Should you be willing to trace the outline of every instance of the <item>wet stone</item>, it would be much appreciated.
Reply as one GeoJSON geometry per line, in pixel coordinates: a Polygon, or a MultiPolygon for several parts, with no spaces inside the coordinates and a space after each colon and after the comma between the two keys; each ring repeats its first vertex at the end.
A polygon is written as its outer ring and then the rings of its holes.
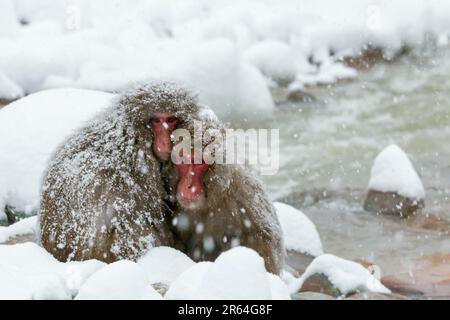
{"type": "Polygon", "coordinates": [[[328,295],[334,297],[339,297],[343,295],[338,289],[334,287],[332,283],[329,281],[328,277],[323,274],[316,273],[312,275],[305,280],[299,292],[316,292],[328,295]]]}
{"type": "Polygon", "coordinates": [[[384,192],[372,190],[369,190],[364,205],[364,209],[370,212],[378,214],[382,214],[400,217],[401,218],[406,218],[420,214],[422,209],[425,207],[423,200],[419,200],[411,199],[404,197],[394,192],[384,192]]]}
{"type": "Polygon", "coordinates": [[[295,300],[334,300],[336,299],[332,296],[325,294],[317,292],[300,292],[291,296],[292,299],[295,300]]]}

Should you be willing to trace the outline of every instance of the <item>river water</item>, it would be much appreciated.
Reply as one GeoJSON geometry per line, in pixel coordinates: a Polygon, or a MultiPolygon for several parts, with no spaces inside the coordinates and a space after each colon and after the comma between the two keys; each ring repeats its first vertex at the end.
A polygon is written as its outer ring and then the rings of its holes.
{"type": "Polygon", "coordinates": [[[263,177],[273,198],[283,200],[301,209],[316,225],[323,243],[324,251],[351,259],[366,259],[379,265],[385,275],[408,270],[413,258],[433,254],[450,252],[450,235],[446,232],[430,231],[409,227],[403,222],[365,212],[362,208],[373,160],[382,149],[392,143],[396,143],[408,154],[420,176],[427,191],[426,204],[428,212],[450,219],[450,51],[443,50],[411,54],[391,63],[381,64],[360,73],[356,80],[332,86],[312,88],[307,91],[318,97],[316,102],[279,105],[273,116],[260,122],[257,126],[280,128],[280,169],[277,175],[263,177]]]}

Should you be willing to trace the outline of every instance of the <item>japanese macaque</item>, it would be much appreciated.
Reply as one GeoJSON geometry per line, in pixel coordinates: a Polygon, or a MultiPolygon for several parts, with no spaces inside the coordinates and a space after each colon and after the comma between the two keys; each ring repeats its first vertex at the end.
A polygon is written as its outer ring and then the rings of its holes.
{"type": "Polygon", "coordinates": [[[40,208],[40,236],[41,244],[60,261],[95,259],[110,262],[121,259],[136,259],[151,247],[161,245],[172,246],[173,240],[167,217],[166,192],[161,178],[160,169],[161,163],[169,159],[172,148],[171,134],[174,129],[185,122],[190,122],[190,116],[197,113],[196,100],[187,91],[173,83],[157,82],[128,91],[116,99],[110,108],[91,123],[67,140],[54,155],[44,179],[42,190],[40,208]]]}
{"type": "MultiPolygon", "coordinates": [[[[275,274],[279,274],[283,266],[284,260],[284,249],[281,228],[275,210],[259,180],[254,176],[250,168],[235,164],[226,164],[206,162],[203,154],[197,159],[198,155],[190,152],[186,155],[179,151],[185,163],[173,164],[172,170],[166,170],[165,175],[172,173],[167,180],[171,186],[168,191],[172,193],[175,204],[172,222],[176,244],[174,245],[196,261],[207,260],[213,260],[222,252],[239,245],[254,249],[264,258],[266,269],[275,274]]],[[[205,130],[215,130],[223,133],[223,128],[219,122],[215,120],[208,119],[202,123],[205,130]]],[[[210,142],[215,145],[212,153],[219,150],[226,152],[221,144],[210,140],[203,140],[203,150],[206,151],[206,145],[210,142]]],[[[175,144],[174,153],[178,152],[175,144]]]]}

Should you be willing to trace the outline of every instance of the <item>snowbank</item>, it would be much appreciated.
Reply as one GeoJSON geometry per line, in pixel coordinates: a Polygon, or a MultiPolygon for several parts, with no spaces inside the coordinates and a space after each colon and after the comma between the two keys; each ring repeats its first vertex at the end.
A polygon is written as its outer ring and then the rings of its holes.
{"type": "Polygon", "coordinates": [[[405,152],[396,145],[391,145],[384,149],[376,158],[371,171],[371,175],[368,187],[369,190],[384,192],[395,192],[407,198],[417,200],[423,200],[425,197],[425,191],[422,182],[405,152]]]}
{"type": "Polygon", "coordinates": [[[33,243],[25,243],[14,245],[0,245],[0,299],[71,299],[78,291],[81,285],[94,273],[105,265],[101,262],[93,260],[82,262],[61,263],[42,248],[33,243]]]}
{"type": "Polygon", "coordinates": [[[0,70],[0,98],[8,100],[14,100],[23,97],[25,93],[21,87],[10,79],[3,73],[0,70]]]}
{"type": "Polygon", "coordinates": [[[266,272],[263,259],[253,250],[243,247],[236,247],[221,254],[214,263],[210,262],[199,263],[186,270],[173,282],[165,296],[168,299],[290,299],[288,288],[279,278],[266,272]]]}
{"type": "Polygon", "coordinates": [[[302,276],[290,283],[291,292],[295,293],[300,289],[304,281],[309,277],[315,274],[324,274],[328,279],[341,293],[345,295],[354,291],[368,291],[382,293],[390,293],[390,290],[383,286],[368,270],[358,263],[340,258],[330,254],[324,254],[314,259],[307,268],[302,276]]]}
{"type": "Polygon", "coordinates": [[[309,219],[309,218],[300,211],[291,206],[276,201],[274,204],[283,232],[285,248],[288,250],[296,251],[301,253],[305,253],[314,256],[318,256],[323,254],[322,244],[319,235],[315,226],[309,219]]]}
{"type": "Polygon", "coordinates": [[[38,2],[25,0],[6,0],[0,6],[0,71],[27,93],[49,88],[70,86],[110,91],[122,89],[131,82],[160,77],[172,77],[192,85],[200,94],[200,100],[211,105],[221,115],[230,110],[256,113],[270,111],[273,105],[268,89],[271,81],[264,81],[263,75],[276,79],[294,79],[299,84],[331,82],[336,79],[355,76],[357,72],[343,66],[338,60],[341,56],[358,54],[366,44],[385,48],[386,56],[393,56],[403,45],[422,47],[432,35],[446,44],[450,29],[450,3],[437,0],[392,1],[386,0],[349,0],[336,2],[331,0],[303,1],[250,0],[233,3],[223,0],[174,0],[169,2],[160,0],[135,0],[131,6],[126,0],[71,1],[47,0],[38,2]],[[27,26],[17,26],[17,19],[27,22],[27,26]]]}
{"type": "MultiPolygon", "coordinates": [[[[19,30],[19,25],[13,2],[14,1],[8,0],[2,0],[0,3],[0,37],[11,37],[16,35],[19,30]]],[[[0,90],[0,98],[1,96],[1,89],[0,90]]],[[[0,87],[1,88],[1,84],[0,87]]]]}
{"type": "Polygon", "coordinates": [[[37,216],[27,218],[23,219],[11,225],[12,226],[4,227],[0,226],[0,243],[3,243],[17,236],[26,235],[36,236],[37,232],[38,224],[38,220],[37,216]]]}
{"type": "Polygon", "coordinates": [[[78,295],[74,298],[78,300],[153,300],[162,299],[161,295],[151,286],[146,273],[138,264],[127,260],[123,260],[108,265],[92,275],[84,284],[80,289],[78,295]]]}
{"type": "Polygon", "coordinates": [[[169,285],[183,272],[195,264],[190,258],[183,253],[175,249],[168,247],[154,247],[136,262],[146,271],[149,283],[153,284],[158,283],[163,283],[169,285]]]}
{"type": "Polygon", "coordinates": [[[263,260],[255,251],[242,247],[233,248],[219,256],[215,262],[206,262],[194,263],[182,253],[170,248],[154,249],[137,263],[124,260],[107,265],[95,260],[64,263],[58,261],[42,248],[32,242],[14,245],[0,245],[0,299],[77,299],[81,300],[96,299],[162,299],[161,295],[154,290],[151,284],[157,282],[172,283],[164,298],[171,299],[290,299],[288,287],[279,277],[266,272],[263,260]],[[157,265],[149,265],[153,260],[157,265]]]}
{"type": "Polygon", "coordinates": [[[0,110],[0,213],[3,213],[4,204],[15,206],[17,210],[30,213],[37,208],[41,179],[50,158],[58,146],[71,134],[78,128],[82,126],[97,113],[107,107],[114,95],[96,91],[77,89],[54,89],[33,94],[10,104],[0,110]]]}

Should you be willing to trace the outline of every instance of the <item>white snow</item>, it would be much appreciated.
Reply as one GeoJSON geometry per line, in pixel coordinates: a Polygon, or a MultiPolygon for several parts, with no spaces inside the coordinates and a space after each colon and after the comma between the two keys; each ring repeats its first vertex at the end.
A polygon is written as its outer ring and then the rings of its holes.
{"type": "Polygon", "coordinates": [[[322,274],[326,276],[333,285],[335,287],[344,295],[354,291],[368,291],[382,293],[390,293],[390,290],[384,286],[365,268],[361,264],[340,258],[330,254],[323,254],[312,261],[300,278],[293,281],[289,284],[292,293],[297,292],[301,287],[307,278],[315,274],[322,274]]]}
{"type": "Polygon", "coordinates": [[[163,283],[169,285],[183,272],[195,264],[190,258],[183,253],[175,249],[168,247],[156,247],[151,249],[136,262],[146,271],[149,283],[153,284],[156,283],[163,283]]]}
{"type": "Polygon", "coordinates": [[[0,246],[0,299],[77,299],[81,300],[96,299],[159,299],[163,297],[150,285],[158,281],[171,285],[165,296],[166,299],[290,299],[288,286],[277,276],[266,272],[263,260],[255,251],[244,247],[237,247],[223,253],[213,262],[194,263],[182,254],[173,249],[163,247],[150,254],[137,263],[125,260],[107,264],[94,260],[64,263],[58,261],[42,248],[33,243],[0,246]],[[156,267],[148,265],[151,261],[156,262],[158,257],[162,259],[156,267]],[[178,262],[186,267],[175,266],[178,262]],[[153,269],[157,274],[149,274],[153,269]],[[184,272],[178,273],[184,268],[184,272]]]}
{"type": "Polygon", "coordinates": [[[34,238],[37,234],[38,220],[37,216],[33,216],[28,218],[23,219],[9,226],[5,227],[0,226],[0,243],[3,243],[17,236],[26,235],[32,235],[34,238]]]}
{"type": "Polygon", "coordinates": [[[74,298],[77,300],[152,300],[162,299],[161,295],[151,286],[144,269],[136,263],[127,260],[123,260],[108,265],[95,273],[88,279],[80,289],[78,295],[74,298]]]}
{"type": "Polygon", "coordinates": [[[280,41],[262,41],[252,46],[244,51],[243,56],[245,60],[256,67],[265,75],[272,79],[279,81],[292,81],[295,77],[295,72],[296,68],[294,55],[289,45],[280,41]]]}
{"type": "MultiPolygon", "coordinates": [[[[358,54],[367,43],[385,48],[386,56],[392,56],[404,45],[419,49],[433,34],[440,44],[448,42],[450,2],[435,0],[346,0],[337,2],[332,0],[302,1],[294,0],[248,0],[234,3],[224,0],[174,0],[169,2],[160,0],[135,0],[131,6],[126,0],[75,0],[68,2],[57,0],[34,1],[24,0],[3,0],[0,9],[0,71],[27,93],[35,92],[43,89],[68,86],[110,91],[121,89],[133,82],[154,78],[172,78],[184,81],[199,92],[201,101],[210,104],[218,114],[226,114],[230,110],[255,113],[270,111],[274,106],[268,90],[271,83],[264,80],[263,74],[275,78],[295,79],[301,84],[333,81],[339,78],[354,77],[356,73],[336,61],[345,54],[358,54]],[[26,26],[18,26],[18,19],[28,22],[26,26]]],[[[0,81],[0,92],[5,92],[3,85],[0,81]]]]}
{"type": "Polygon", "coordinates": [[[0,299],[71,299],[78,291],[80,287],[88,277],[104,265],[102,262],[93,260],[82,262],[78,262],[62,263],[58,261],[42,248],[33,243],[26,243],[14,245],[0,245],[0,299]]]}
{"type": "Polygon", "coordinates": [[[376,158],[371,171],[371,175],[368,188],[370,190],[385,192],[395,192],[402,196],[416,200],[421,200],[425,198],[425,190],[421,181],[411,162],[405,152],[396,145],[390,145],[381,152],[376,158]]]}
{"type": "MultiPolygon", "coordinates": [[[[19,29],[19,25],[15,10],[14,5],[12,0],[2,0],[0,3],[0,37],[11,37],[16,35],[19,29]]],[[[0,86],[0,97],[2,97],[1,94],[1,83],[0,86]]]]}
{"type": "Polygon", "coordinates": [[[59,145],[72,133],[78,128],[82,126],[97,113],[107,107],[114,95],[97,91],[78,89],[54,89],[33,94],[10,104],[0,110],[0,166],[1,170],[0,179],[0,210],[2,214],[5,203],[14,206],[17,210],[32,213],[38,206],[41,179],[46,169],[48,161],[59,145]]]}
{"type": "Polygon", "coordinates": [[[289,205],[278,202],[274,202],[274,204],[283,232],[285,248],[288,250],[296,251],[301,253],[305,253],[314,256],[318,256],[323,254],[322,245],[318,231],[312,221],[303,213],[299,210],[289,205]]]}
{"type": "Polygon", "coordinates": [[[2,98],[8,100],[14,100],[23,97],[25,93],[21,87],[9,78],[3,73],[0,70],[0,98],[2,98]]]}
{"type": "Polygon", "coordinates": [[[266,272],[263,259],[253,250],[245,247],[236,247],[223,253],[216,259],[214,263],[208,262],[199,263],[186,270],[173,282],[165,296],[168,299],[289,299],[288,288],[279,278],[266,272]]]}

